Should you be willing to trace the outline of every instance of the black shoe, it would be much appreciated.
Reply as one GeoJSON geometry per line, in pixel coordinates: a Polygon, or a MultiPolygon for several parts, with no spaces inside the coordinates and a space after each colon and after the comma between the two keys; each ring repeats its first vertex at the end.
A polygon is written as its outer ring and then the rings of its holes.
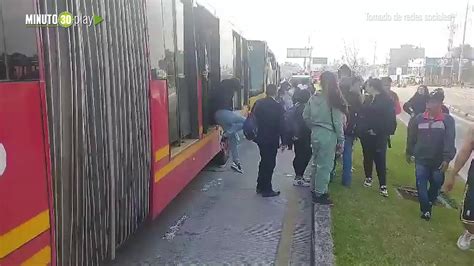
{"type": "Polygon", "coordinates": [[[262,192],[263,191],[259,188],[256,188],[256,192],[257,194],[261,194],[262,192]]]}
{"type": "Polygon", "coordinates": [[[329,199],[329,194],[325,194],[319,195],[319,196],[314,193],[313,194],[313,203],[317,204],[330,206],[334,206],[334,204],[330,198],[329,199]]]}
{"type": "Polygon", "coordinates": [[[275,197],[280,195],[280,191],[274,191],[272,190],[268,192],[263,192],[261,193],[262,197],[266,198],[269,197],[275,197]]]}
{"type": "Polygon", "coordinates": [[[422,219],[427,220],[425,221],[430,221],[431,217],[431,213],[429,212],[424,212],[426,213],[422,213],[421,218],[422,219]]]}

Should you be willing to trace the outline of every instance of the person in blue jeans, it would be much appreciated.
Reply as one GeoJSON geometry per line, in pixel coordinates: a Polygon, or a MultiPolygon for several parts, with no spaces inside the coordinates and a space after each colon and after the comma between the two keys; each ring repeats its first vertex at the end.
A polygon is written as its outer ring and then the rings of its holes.
{"type": "Polygon", "coordinates": [[[358,114],[363,102],[363,95],[362,91],[363,79],[359,77],[342,78],[340,82],[340,87],[345,99],[348,103],[349,107],[349,111],[344,132],[345,137],[344,146],[344,150],[342,155],[343,159],[343,163],[342,186],[350,187],[352,180],[352,163],[353,145],[356,138],[355,130],[357,122],[358,114]]]}
{"type": "Polygon", "coordinates": [[[241,85],[238,79],[232,78],[234,79],[227,79],[222,81],[220,87],[216,89],[212,98],[215,112],[214,116],[216,123],[224,129],[223,138],[224,142],[228,138],[231,155],[233,162],[231,167],[235,172],[243,173],[243,169],[240,160],[238,148],[239,142],[240,142],[239,133],[242,129],[246,118],[233,110],[233,98],[235,94],[235,91],[240,89],[241,85]]]}
{"type": "Polygon", "coordinates": [[[411,163],[414,157],[416,168],[416,182],[421,213],[421,218],[429,221],[432,216],[432,207],[438,196],[441,188],[444,182],[445,174],[450,162],[454,159],[456,153],[455,142],[455,121],[450,115],[443,113],[442,109],[444,98],[444,94],[442,90],[434,90],[430,95],[427,105],[426,112],[418,115],[410,120],[407,139],[406,158],[408,163],[411,163]]]}

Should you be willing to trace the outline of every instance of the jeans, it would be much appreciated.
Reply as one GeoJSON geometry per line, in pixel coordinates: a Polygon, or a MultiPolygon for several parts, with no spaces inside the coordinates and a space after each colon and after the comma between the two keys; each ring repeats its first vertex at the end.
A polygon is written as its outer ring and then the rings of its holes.
{"type": "Polygon", "coordinates": [[[421,213],[431,212],[432,206],[436,200],[439,194],[439,192],[444,182],[445,175],[436,167],[431,167],[419,164],[416,164],[416,182],[421,213]],[[428,189],[428,183],[430,184],[428,189]]]}
{"type": "Polygon", "coordinates": [[[260,161],[258,174],[257,185],[257,189],[263,192],[269,192],[273,191],[272,186],[272,178],[275,166],[276,166],[276,158],[278,150],[278,143],[259,143],[258,145],[260,153],[261,160],[260,161]]]}
{"type": "Polygon", "coordinates": [[[360,138],[362,146],[363,152],[363,157],[364,170],[366,178],[372,178],[373,168],[375,162],[376,170],[380,186],[386,186],[386,171],[387,173],[386,164],[386,157],[388,137],[387,136],[371,135],[365,135],[360,138]]]}
{"type": "Polygon", "coordinates": [[[215,114],[216,123],[222,127],[224,131],[224,137],[227,137],[229,140],[229,147],[231,152],[232,158],[234,163],[240,163],[239,153],[238,151],[239,137],[238,133],[242,130],[244,122],[245,122],[245,118],[239,114],[236,113],[229,110],[218,110],[215,114]]]}
{"type": "Polygon", "coordinates": [[[310,140],[309,138],[307,139],[299,139],[295,141],[294,142],[294,148],[295,156],[293,161],[293,165],[296,177],[303,177],[303,176],[311,158],[312,153],[310,140]]]}
{"type": "Polygon", "coordinates": [[[314,186],[314,190],[317,195],[320,195],[328,193],[328,186],[330,179],[331,172],[333,168],[334,161],[336,150],[337,140],[337,136],[333,131],[322,128],[314,128],[312,132],[312,140],[313,158],[312,165],[313,169],[312,174],[312,178],[314,186]]]}
{"type": "Polygon", "coordinates": [[[342,185],[346,186],[350,186],[351,185],[352,177],[352,166],[353,146],[355,138],[356,137],[346,135],[345,138],[343,156],[343,168],[342,181],[342,185]]]}

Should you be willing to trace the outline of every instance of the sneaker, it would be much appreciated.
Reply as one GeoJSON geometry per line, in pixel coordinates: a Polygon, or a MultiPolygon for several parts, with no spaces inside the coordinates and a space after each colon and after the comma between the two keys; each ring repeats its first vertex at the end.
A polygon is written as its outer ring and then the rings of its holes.
{"type": "Polygon", "coordinates": [[[329,199],[329,194],[325,194],[319,195],[319,196],[314,193],[313,194],[312,199],[315,204],[330,206],[334,206],[334,204],[330,198],[329,199]]]}
{"type": "Polygon", "coordinates": [[[295,186],[304,187],[309,187],[310,185],[309,183],[305,181],[306,180],[300,177],[296,177],[293,182],[294,187],[295,186]]]}
{"type": "Polygon", "coordinates": [[[242,165],[239,163],[237,163],[233,162],[231,166],[231,169],[239,173],[243,174],[244,172],[242,168],[242,165]]]}
{"type": "Polygon", "coordinates": [[[275,197],[280,195],[280,191],[276,191],[270,190],[272,191],[264,192],[261,193],[262,197],[266,198],[271,197],[275,197]]]}
{"type": "Polygon", "coordinates": [[[303,177],[304,181],[309,184],[311,184],[311,178],[309,177],[303,177]]]}
{"type": "Polygon", "coordinates": [[[464,250],[469,250],[471,245],[471,241],[474,240],[474,234],[469,233],[466,229],[465,231],[459,238],[457,242],[457,245],[461,250],[466,251],[464,250]]]}
{"type": "Polygon", "coordinates": [[[227,136],[223,134],[221,138],[221,142],[223,143],[227,142],[228,138],[227,136]]]}
{"type": "Polygon", "coordinates": [[[425,221],[429,221],[431,218],[431,213],[429,212],[424,212],[426,213],[422,213],[421,218],[422,219],[427,220],[425,221]]]}
{"type": "Polygon", "coordinates": [[[372,187],[372,178],[366,178],[364,182],[364,186],[367,187],[372,187]]]}
{"type": "Polygon", "coordinates": [[[388,197],[388,191],[386,186],[381,186],[380,189],[380,194],[385,197],[388,197]]]}

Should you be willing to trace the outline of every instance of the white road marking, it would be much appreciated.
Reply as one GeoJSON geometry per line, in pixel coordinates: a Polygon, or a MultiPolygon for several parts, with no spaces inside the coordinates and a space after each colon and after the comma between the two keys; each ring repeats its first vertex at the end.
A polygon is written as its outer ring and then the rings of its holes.
{"type": "Polygon", "coordinates": [[[3,144],[1,142],[0,144],[0,175],[1,177],[4,173],[6,169],[7,165],[7,156],[6,151],[3,144]]]}

